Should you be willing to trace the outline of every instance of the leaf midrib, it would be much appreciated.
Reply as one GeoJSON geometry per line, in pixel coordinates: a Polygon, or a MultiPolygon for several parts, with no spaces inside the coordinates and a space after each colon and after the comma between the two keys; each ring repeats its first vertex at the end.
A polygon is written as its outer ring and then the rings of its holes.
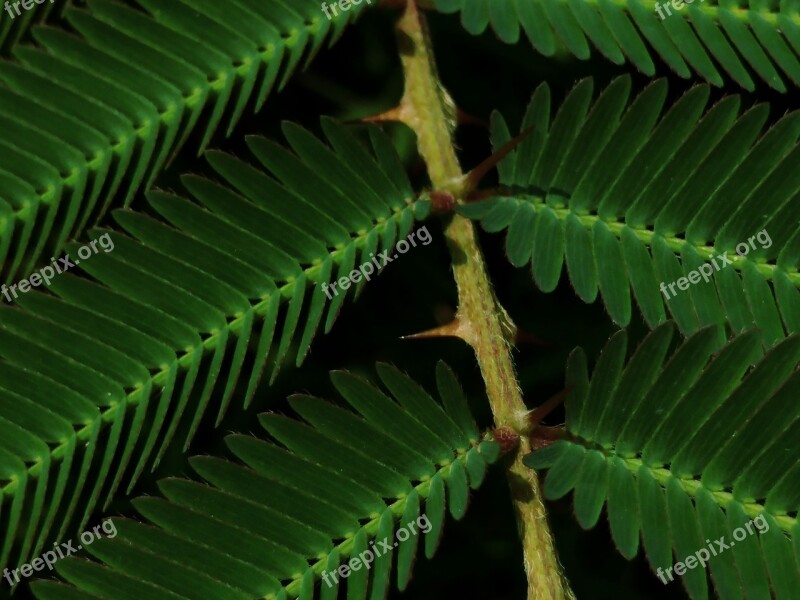
{"type": "Polygon", "coordinates": [[[696,497],[700,489],[704,489],[710,493],[719,507],[725,509],[734,501],[741,504],[747,516],[754,518],[763,513],[767,513],[772,516],[784,532],[790,533],[798,522],[798,518],[783,514],[777,514],[766,509],[765,505],[755,501],[748,502],[735,498],[732,492],[725,490],[714,490],[704,485],[701,480],[694,478],[686,478],[676,477],[668,467],[654,467],[645,463],[640,456],[627,457],[616,454],[612,448],[600,446],[582,438],[573,442],[589,450],[595,450],[603,454],[606,461],[612,458],[619,458],[638,482],[638,470],[643,466],[649,471],[663,489],[667,490],[668,482],[672,479],[677,480],[684,492],[692,498],[696,497]]]}
{"type": "MultiPolygon", "coordinates": [[[[433,478],[436,474],[440,474],[446,481],[454,463],[460,461],[466,465],[466,457],[470,450],[479,448],[481,440],[471,441],[469,447],[463,450],[455,450],[456,455],[451,462],[438,468],[433,476],[427,477],[413,488],[422,499],[429,496],[433,478]]],[[[315,572],[315,576],[321,577],[327,567],[327,560],[331,553],[338,551],[342,557],[351,555],[355,540],[355,534],[340,543],[329,553],[324,558],[320,558],[313,564],[308,567],[315,572]]],[[[405,509],[409,494],[397,498],[395,502],[386,506],[396,518],[401,518],[405,509]]],[[[377,534],[382,514],[371,516],[371,520],[361,526],[359,530],[364,530],[370,538],[377,534]]],[[[291,597],[296,597],[300,595],[303,583],[302,577],[295,579],[287,585],[282,586],[291,597]]],[[[272,594],[266,596],[261,600],[276,600],[276,596],[272,594]]],[[[484,437],[484,441],[488,440],[488,437],[484,437]]]]}
{"type": "Polygon", "coordinates": [[[618,218],[604,218],[586,211],[577,212],[567,207],[561,206],[553,206],[546,204],[542,197],[532,195],[516,194],[509,197],[518,202],[528,201],[535,211],[552,210],[561,222],[565,221],[568,216],[574,215],[590,232],[597,221],[603,222],[616,237],[621,240],[623,228],[627,228],[635,234],[637,238],[651,248],[654,236],[660,236],[674,253],[679,254],[686,244],[691,244],[697,252],[701,258],[708,260],[725,252],[731,252],[735,253],[729,259],[732,267],[741,272],[744,264],[748,262],[754,265],[758,272],[767,279],[773,280],[777,270],[784,273],[796,287],[800,287],[800,273],[797,269],[790,271],[768,261],[757,262],[737,254],[732,250],[725,250],[721,252],[714,246],[696,244],[682,238],[672,235],[663,235],[645,227],[639,227],[633,226],[618,218]]]}
{"type": "Polygon", "coordinates": [[[634,475],[640,466],[644,465],[665,490],[670,479],[677,479],[683,490],[691,497],[695,497],[701,488],[709,492],[721,508],[725,509],[730,503],[735,501],[742,505],[746,514],[751,518],[755,518],[760,514],[766,512],[770,514],[784,531],[790,533],[798,521],[797,518],[786,515],[779,515],[767,510],[763,504],[756,502],[745,502],[734,497],[733,493],[726,490],[713,490],[703,485],[701,481],[693,478],[687,479],[676,477],[667,467],[655,468],[646,465],[639,457],[631,457],[627,458],[619,457],[634,475]]]}
{"type": "MultiPolygon", "coordinates": [[[[126,395],[125,401],[98,408],[98,414],[75,432],[76,443],[87,442],[91,436],[93,428],[99,418],[102,427],[109,423],[113,422],[120,407],[126,410],[137,405],[141,400],[141,394],[144,389],[155,389],[165,384],[173,367],[183,370],[191,364],[195,351],[194,347],[187,349],[159,371],[150,375],[149,382],[140,385],[126,395]]],[[[414,201],[407,199],[405,205],[392,209],[392,215],[379,221],[374,221],[371,229],[357,234],[350,242],[329,252],[329,257],[339,265],[343,255],[350,246],[361,249],[372,231],[377,231],[380,236],[390,221],[400,222],[404,211],[414,206],[414,201]]],[[[283,299],[290,299],[293,295],[296,278],[290,278],[274,292],[263,295],[259,301],[250,308],[263,318],[267,314],[272,293],[279,293],[283,299]]],[[[229,315],[226,324],[227,333],[236,335],[240,329],[244,320],[244,313],[240,313],[233,315],[229,315]]],[[[61,444],[51,449],[50,454],[51,466],[61,459],[70,445],[69,440],[63,440],[61,444]]],[[[309,282],[316,283],[323,261],[304,267],[303,272],[309,282]]],[[[215,348],[220,336],[220,330],[210,333],[202,342],[202,352],[215,348]]],[[[6,495],[13,496],[18,484],[16,477],[12,477],[9,483],[0,489],[0,503],[6,495]]],[[[35,480],[38,476],[45,460],[41,459],[27,468],[28,476],[35,480]]]]}
{"type": "MultiPolygon", "coordinates": [[[[768,24],[778,27],[780,23],[778,18],[782,16],[789,19],[800,26],[800,12],[766,10],[743,7],[723,7],[713,3],[713,0],[694,0],[692,5],[718,23],[721,20],[719,16],[722,10],[732,15],[744,24],[750,27],[752,14],[757,14],[766,20],[768,24]]],[[[656,4],[666,5],[670,3],[653,0],[639,0],[639,4],[655,12],[656,4]]],[[[611,4],[630,13],[628,0],[610,0],[611,4]]],[[[599,0],[584,0],[587,4],[599,6],[599,0]]]]}
{"type": "MultiPolygon", "coordinates": [[[[280,47],[291,48],[295,45],[299,37],[299,30],[295,28],[287,32],[278,31],[277,39],[266,45],[263,50],[257,50],[241,59],[232,58],[230,68],[212,75],[214,79],[206,79],[205,85],[197,86],[188,92],[181,90],[171,102],[167,102],[164,110],[159,110],[154,101],[148,99],[154,106],[158,115],[158,127],[153,128],[153,123],[148,119],[138,127],[131,123],[131,128],[135,136],[144,140],[150,135],[152,130],[159,131],[163,125],[167,124],[178,107],[194,108],[201,97],[203,89],[218,91],[225,87],[228,76],[244,79],[252,70],[260,68],[261,64],[268,64],[275,56],[280,47]]],[[[113,154],[119,154],[129,141],[126,135],[115,143],[111,139],[107,149],[102,149],[94,155],[72,169],[68,174],[60,176],[60,181],[67,189],[80,177],[93,171],[92,165],[102,163],[107,151],[113,154]]],[[[49,204],[54,197],[53,192],[55,186],[51,183],[45,190],[37,194],[41,204],[49,204]]],[[[304,23],[311,40],[319,32],[321,20],[315,17],[310,23],[304,23]]],[[[15,220],[27,210],[27,206],[23,205],[13,212],[15,220]]],[[[284,59],[281,53],[280,60],[284,59]]]]}

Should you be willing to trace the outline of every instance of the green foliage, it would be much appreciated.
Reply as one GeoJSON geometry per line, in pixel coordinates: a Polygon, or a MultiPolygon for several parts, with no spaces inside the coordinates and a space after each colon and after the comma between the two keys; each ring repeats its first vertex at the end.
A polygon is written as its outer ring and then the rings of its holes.
{"type": "Polygon", "coordinates": [[[81,37],[56,28],[33,28],[36,47],[17,46],[13,53],[18,61],[0,64],[0,105],[3,142],[0,146],[0,253],[5,282],[12,282],[49,256],[57,255],[67,242],[103,216],[117,197],[121,206],[128,206],[139,189],[149,186],[195,130],[201,133],[200,151],[207,146],[224,119],[228,136],[248,106],[260,111],[268,95],[320,50],[326,39],[333,40],[359,11],[355,10],[333,23],[323,18],[316,0],[289,3],[282,0],[232,0],[225,5],[207,0],[163,2],[136,0],[147,13],[112,0],[89,0],[87,9],[67,9],[66,20],[81,37]]]}
{"type": "Polygon", "coordinates": [[[466,30],[475,35],[482,33],[490,24],[500,39],[512,44],[519,40],[521,27],[537,51],[546,56],[553,56],[562,46],[581,60],[590,57],[590,42],[609,60],[620,65],[628,60],[642,73],[652,77],[657,72],[652,57],[652,50],[680,77],[689,78],[692,70],[705,80],[717,86],[724,85],[719,66],[739,85],[750,91],[754,90],[753,72],[772,88],[781,92],[787,92],[786,77],[795,85],[800,83],[800,12],[795,2],[768,3],[756,2],[717,2],[701,0],[684,5],[681,9],[662,10],[663,20],[657,15],[656,6],[671,6],[669,2],[640,0],[433,0],[434,7],[445,13],[461,12],[461,21],[466,30]]]}
{"type": "Polygon", "coordinates": [[[0,54],[6,56],[10,54],[12,49],[23,39],[33,26],[45,22],[49,19],[55,20],[63,16],[64,11],[71,5],[84,5],[84,0],[63,0],[58,3],[46,1],[42,4],[36,4],[29,10],[19,7],[21,13],[18,17],[12,6],[13,19],[8,12],[0,13],[0,54]]]}
{"type": "MultiPolygon", "coordinates": [[[[342,396],[360,415],[307,395],[291,397],[291,406],[309,425],[275,414],[260,415],[260,423],[279,444],[243,435],[228,435],[225,443],[240,462],[205,456],[192,458],[192,467],[208,484],[177,478],[162,480],[159,486],[164,498],[146,497],[133,501],[137,509],[152,525],[114,518],[118,533],[115,538],[96,541],[86,549],[105,564],[72,558],[57,562],[58,573],[90,597],[118,599],[121,584],[127,597],[170,597],[230,599],[304,597],[336,598],[337,587],[347,588],[347,598],[383,598],[390,579],[393,557],[396,553],[397,585],[403,590],[409,579],[419,543],[417,535],[393,545],[392,550],[381,555],[381,539],[392,545],[396,530],[425,515],[430,529],[424,534],[425,557],[432,558],[442,534],[446,508],[456,520],[465,514],[469,489],[480,486],[488,465],[498,457],[498,444],[481,440],[455,376],[444,363],[438,363],[437,382],[443,405],[433,399],[415,382],[389,365],[378,364],[378,374],[395,401],[370,383],[347,372],[334,372],[331,379],[342,396]],[[378,543],[377,557],[369,569],[361,568],[332,586],[313,587],[322,574],[375,547],[370,541],[378,543]]],[[[38,597],[56,599],[78,596],[62,583],[39,583],[32,585],[38,597]]]]}
{"type": "Polygon", "coordinates": [[[417,214],[424,217],[425,205],[413,203],[407,179],[385,177],[384,172],[399,173],[393,147],[380,131],[370,128],[371,152],[344,127],[327,118],[322,124],[333,150],[293,123],[283,126],[293,153],[262,137],[247,140],[254,155],[279,181],[253,166],[230,155],[210,150],[206,156],[221,178],[218,182],[189,174],[182,181],[194,200],[158,190],[147,194],[152,215],[120,209],[113,216],[124,233],[108,231],[115,249],[81,262],[80,268],[94,278],[94,282],[65,272],[51,284],[52,295],[33,291],[19,297],[18,307],[0,308],[0,387],[3,391],[4,418],[0,421],[0,479],[9,480],[2,490],[3,541],[0,564],[20,564],[39,553],[60,522],[59,540],[74,521],[85,524],[103,493],[107,503],[125,480],[129,491],[149,463],[156,465],[181,424],[186,431],[185,449],[214,397],[218,425],[238,388],[248,406],[265,367],[273,378],[291,350],[300,365],[327,308],[325,329],[329,331],[348,293],[344,290],[328,304],[322,286],[352,270],[356,260],[368,263],[369,255],[407,235],[417,214]],[[256,358],[249,368],[244,367],[249,348],[256,358]],[[309,164],[327,165],[311,172],[309,164]]]}
{"type": "MultiPolygon", "coordinates": [[[[420,540],[415,536],[331,588],[318,580],[425,514],[432,528],[423,537],[426,558],[436,553],[448,513],[459,521],[501,447],[477,427],[455,374],[440,361],[435,373],[439,400],[393,366],[377,364],[382,389],[347,371],[333,371],[332,384],[353,410],[305,394],[289,397],[292,415],[260,414],[265,440],[252,436],[248,409],[288,362],[301,367],[319,330],[330,332],[346,300],[358,298],[366,281],[329,297],[324,287],[391,249],[436,207],[446,227],[449,198],[418,173],[408,130],[350,127],[323,116],[319,136],[288,120],[280,127],[286,143],[235,133],[250,112],[269,117],[246,126],[271,135],[279,109],[306,120],[307,105],[353,118],[392,106],[400,89],[398,62],[411,71],[400,114],[413,126],[434,175],[436,151],[454,124],[433,122],[432,114],[457,114],[430,65],[388,52],[380,14],[290,90],[288,102],[263,106],[371,6],[364,1],[327,19],[316,0],[55,0],[0,22],[0,279],[11,285],[61,255],[102,236],[114,245],[0,309],[0,569],[18,567],[111,513],[119,535],[91,543],[26,589],[41,598],[183,598],[377,600],[408,588],[420,540]],[[178,157],[197,168],[178,179],[165,169],[178,157]],[[168,474],[149,495],[156,467],[168,474]]],[[[708,598],[707,572],[720,598],[794,598],[800,586],[800,472],[796,392],[800,365],[800,113],[770,117],[770,107],[727,95],[712,104],[709,84],[695,86],[668,106],[667,80],[657,80],[632,97],[632,78],[620,76],[596,97],[592,79],[581,80],[553,112],[550,91],[574,82],[573,67],[595,47],[616,66],[629,60],[645,75],[654,75],[659,57],[680,76],[723,85],[722,71],[751,92],[758,77],[780,93],[800,81],[800,16],[796,2],[746,4],[700,0],[661,22],[653,0],[428,0],[439,12],[456,13],[472,35],[492,27],[506,46],[486,39],[487,56],[504,54],[500,78],[525,85],[512,70],[536,57],[518,38],[523,30],[541,55],[559,57],[559,77],[538,86],[518,129],[494,112],[490,138],[496,151],[524,133],[498,166],[499,187],[456,199],[457,212],[504,236],[510,265],[530,268],[539,291],[554,292],[565,268],[577,297],[591,304],[600,296],[613,323],[637,329],[631,291],[650,332],[630,358],[626,330],[610,338],[589,379],[586,354],[575,349],[567,364],[566,426],[533,431],[534,442],[557,440],[525,458],[529,467],[548,470],[543,494],[557,500],[573,490],[579,526],[595,527],[606,505],[611,535],[623,557],[635,557],[640,539],[653,568],[664,570],[756,517],[770,525],[683,578],[691,598],[708,598]],[[672,284],[726,253],[733,263],[665,300],[659,283],[672,284]],[[764,231],[770,240],[740,258],[735,249],[764,231]]],[[[519,309],[512,298],[508,313],[494,299],[462,322],[492,397],[558,375],[540,364],[516,378],[510,361],[496,374],[509,330],[519,309]]],[[[446,235],[459,275],[459,318],[474,299],[464,288],[490,290],[481,253],[463,220],[459,239],[446,235]]],[[[421,260],[406,293],[367,298],[367,306],[384,308],[387,296],[398,296],[406,314],[448,291],[421,260]]],[[[373,332],[352,327],[329,354],[350,366],[399,314],[384,310],[373,332]]],[[[478,79],[469,79],[470,100],[485,110],[512,103],[478,79]]],[[[514,436],[527,435],[524,401],[517,395],[511,427],[497,411],[511,452],[514,436]]],[[[572,317],[556,296],[538,296],[536,315],[558,323],[572,317]]],[[[405,352],[420,364],[443,347],[428,341],[405,352]]],[[[503,289],[513,276],[491,281],[501,297],[529,295],[503,289]]],[[[401,56],[422,42],[409,35],[397,44],[401,56]]],[[[455,176],[433,181],[453,192],[463,180],[455,176]]],[[[464,133],[463,157],[472,161],[471,133],[464,133]]],[[[309,364],[292,376],[311,387],[309,364]]]]}
{"type": "MultiPolygon", "coordinates": [[[[795,561],[800,560],[800,523],[796,520],[800,501],[800,439],[797,435],[800,412],[796,394],[800,380],[800,336],[792,335],[763,355],[757,329],[746,332],[723,345],[713,327],[702,329],[668,354],[674,327],[669,321],[651,332],[626,362],[627,335],[621,330],[606,345],[589,380],[585,354],[578,348],[569,358],[566,381],[573,388],[566,401],[566,429],[568,437],[526,457],[525,462],[534,469],[549,469],[544,484],[545,497],[556,500],[574,489],[575,516],[583,528],[593,528],[605,503],[612,535],[621,554],[632,559],[638,550],[640,536],[652,568],[668,568],[724,535],[728,542],[734,539],[733,530],[761,514],[769,528],[735,541],[731,549],[711,557],[709,568],[720,598],[769,598],[771,586],[778,598],[795,598],[800,580],[795,561]]],[[[707,598],[706,571],[700,567],[687,571],[683,582],[692,599],[707,598]]]]}
{"type": "MultiPolygon", "coordinates": [[[[488,232],[507,230],[506,249],[510,262],[519,267],[531,262],[535,283],[549,293],[557,286],[564,262],[576,292],[585,302],[593,302],[599,292],[613,321],[624,326],[631,320],[631,289],[647,323],[653,328],[667,318],[664,304],[685,335],[705,325],[728,323],[735,333],[759,326],[768,345],[800,330],[800,274],[800,233],[798,217],[800,112],[791,112],[763,132],[769,109],[762,103],[739,115],[740,99],[728,96],[705,111],[710,91],[704,84],[691,89],[666,110],[666,81],[656,81],[629,103],[630,78],[616,79],[592,104],[592,80],[582,80],[566,98],[551,122],[550,87],[542,83],[532,98],[520,129],[530,133],[498,167],[503,188],[491,198],[458,208],[463,215],[479,220],[488,232]],[[732,265],[713,270],[713,278],[666,297],[659,285],[673,283],[708,261],[727,252],[732,265]],[[772,244],[754,242],[744,258],[736,254],[736,247],[766,228],[772,244]]],[[[503,117],[495,113],[492,123],[494,147],[503,146],[511,136],[503,117]]]]}

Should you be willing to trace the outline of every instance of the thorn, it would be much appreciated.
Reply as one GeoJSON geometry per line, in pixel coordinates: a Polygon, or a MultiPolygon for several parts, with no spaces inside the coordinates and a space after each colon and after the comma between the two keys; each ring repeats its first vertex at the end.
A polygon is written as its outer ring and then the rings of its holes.
{"type": "Polygon", "coordinates": [[[535,409],[528,413],[527,420],[531,431],[540,427],[540,424],[543,419],[562,403],[574,387],[574,385],[570,385],[552,397],[535,409]]]}
{"type": "Polygon", "coordinates": [[[401,336],[401,339],[419,339],[439,337],[457,337],[462,339],[472,346],[472,333],[471,328],[456,316],[451,322],[422,332],[405,336],[401,336]]]}
{"type": "Polygon", "coordinates": [[[463,196],[474,190],[486,174],[521,143],[531,132],[533,128],[528,128],[505,144],[471,171],[465,175],[462,183],[463,187],[463,196]]]}
{"type": "Polygon", "coordinates": [[[467,113],[459,108],[457,108],[457,114],[456,116],[458,125],[474,125],[489,129],[489,123],[485,120],[474,116],[467,113]]]}
{"type": "Polygon", "coordinates": [[[551,427],[539,426],[529,437],[531,446],[531,450],[538,450],[552,444],[561,439],[567,439],[567,433],[563,427],[551,427]]]}
{"type": "Polygon", "coordinates": [[[503,190],[496,188],[491,189],[481,190],[476,190],[469,193],[464,199],[464,203],[468,203],[475,202],[491,197],[503,195],[503,190]]]}
{"type": "Polygon", "coordinates": [[[386,111],[359,119],[360,122],[369,123],[392,122],[399,122],[408,123],[409,117],[407,107],[404,103],[397,106],[386,111]]]}

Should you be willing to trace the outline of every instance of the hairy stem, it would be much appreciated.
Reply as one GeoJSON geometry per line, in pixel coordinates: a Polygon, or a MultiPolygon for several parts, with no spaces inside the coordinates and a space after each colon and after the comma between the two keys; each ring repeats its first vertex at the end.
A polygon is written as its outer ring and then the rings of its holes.
{"type": "MultiPolygon", "coordinates": [[[[537,474],[522,464],[522,457],[530,451],[525,417],[528,411],[521,396],[508,341],[513,325],[493,293],[473,224],[455,214],[444,229],[453,260],[453,269],[459,297],[457,334],[473,346],[485,383],[497,427],[509,427],[520,434],[520,445],[509,462],[507,474],[523,547],[529,600],[573,599],[574,595],[562,573],[548,526],[537,474]]],[[[398,26],[398,38],[405,76],[405,92],[400,107],[393,112],[416,131],[420,152],[425,160],[434,189],[452,193],[459,202],[464,179],[452,141],[456,110],[454,104],[440,83],[433,58],[426,23],[413,0],[409,0],[398,26]]]]}

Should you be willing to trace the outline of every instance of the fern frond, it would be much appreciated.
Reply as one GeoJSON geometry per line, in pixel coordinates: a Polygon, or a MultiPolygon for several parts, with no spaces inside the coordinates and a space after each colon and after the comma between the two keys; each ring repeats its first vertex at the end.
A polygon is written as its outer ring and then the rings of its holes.
{"type": "MultiPolygon", "coordinates": [[[[758,325],[769,345],[800,329],[800,202],[800,145],[800,112],[791,112],[763,131],[769,108],[759,104],[739,116],[739,97],[727,97],[705,111],[710,91],[706,85],[694,87],[666,111],[666,82],[657,80],[629,104],[630,78],[617,78],[591,106],[592,81],[584,80],[568,95],[551,124],[549,88],[544,84],[535,92],[520,129],[531,131],[527,138],[497,166],[504,189],[494,197],[458,208],[463,215],[480,220],[487,231],[508,230],[506,248],[509,260],[517,267],[531,262],[534,280],[544,292],[556,288],[564,262],[576,292],[585,302],[593,302],[599,292],[613,321],[624,326],[631,320],[631,289],[650,327],[665,321],[664,303],[685,335],[705,325],[728,323],[737,333],[758,325]],[[706,263],[713,272],[684,289],[667,287],[706,263]],[[722,254],[733,264],[724,264],[722,254]]],[[[501,115],[493,115],[493,146],[501,147],[512,137],[501,115]]]]}
{"type": "Polygon", "coordinates": [[[325,331],[330,329],[349,291],[343,290],[329,303],[322,285],[341,277],[408,234],[416,216],[424,216],[428,204],[414,201],[402,169],[388,178],[386,163],[399,160],[386,136],[371,128],[372,153],[342,125],[326,119],[322,122],[333,150],[292,123],[283,127],[295,154],[259,136],[247,140],[254,154],[281,182],[233,156],[211,151],[206,157],[227,184],[191,175],[182,178],[194,201],[161,191],[149,192],[150,214],[121,209],[113,214],[123,232],[105,231],[114,243],[113,252],[97,254],[79,264],[96,282],[65,273],[52,280],[52,295],[33,291],[19,297],[17,306],[0,308],[0,387],[12,406],[0,421],[0,449],[2,493],[0,564],[21,563],[41,549],[54,523],[62,523],[58,538],[75,522],[84,523],[102,494],[108,502],[125,479],[130,489],[148,463],[155,465],[181,426],[187,447],[213,396],[218,399],[217,425],[238,388],[249,405],[264,368],[270,366],[272,379],[290,352],[300,364],[327,308],[325,331]],[[309,172],[303,161],[337,170],[309,172]],[[248,347],[255,347],[252,366],[244,368],[248,347]]]}
{"type": "Polygon", "coordinates": [[[69,238],[74,238],[105,213],[117,193],[126,207],[141,187],[149,187],[168,160],[180,150],[194,130],[202,133],[201,152],[226,118],[228,136],[248,105],[258,112],[272,89],[283,86],[289,76],[318,51],[326,39],[334,39],[363,7],[357,7],[332,23],[323,17],[315,0],[288,3],[283,0],[235,0],[225,5],[205,0],[174,2],[137,1],[149,14],[111,0],[89,0],[87,9],[68,9],[65,18],[83,37],[54,28],[37,27],[32,32],[40,47],[17,47],[13,53],[19,62],[0,63],[0,110],[4,135],[0,150],[0,255],[6,283],[32,271],[39,259],[57,255],[69,238]]]}
{"type": "Polygon", "coordinates": [[[562,45],[578,58],[584,60],[590,57],[590,43],[614,64],[623,64],[628,60],[649,77],[656,74],[651,52],[656,52],[676,74],[684,78],[691,78],[691,70],[715,86],[723,86],[720,67],[739,85],[749,91],[755,90],[753,72],[775,90],[787,92],[785,78],[797,85],[800,81],[800,11],[795,3],[785,2],[771,4],[751,2],[738,3],[695,0],[676,10],[667,2],[641,0],[433,0],[434,6],[443,13],[461,12],[461,21],[466,30],[475,35],[482,33],[490,24],[502,41],[512,44],[518,42],[521,28],[536,49],[545,56],[553,56],[562,45]],[[662,6],[663,19],[657,15],[657,6],[662,6]]]}
{"type": "MultiPolygon", "coordinates": [[[[800,380],[800,336],[792,335],[763,355],[759,331],[751,330],[722,345],[713,325],[692,335],[667,358],[674,327],[666,322],[650,333],[626,363],[627,337],[623,330],[612,337],[601,354],[591,379],[587,375],[586,356],[577,348],[568,361],[567,382],[574,388],[566,401],[566,438],[524,458],[533,469],[549,468],[544,484],[544,496],[554,500],[574,489],[576,519],[585,528],[594,527],[605,503],[612,535],[620,552],[629,559],[637,554],[641,533],[644,549],[654,569],[665,571],[724,535],[731,548],[709,558],[710,572],[720,598],[770,598],[770,585],[778,598],[794,598],[800,586],[800,557],[798,511],[800,499],[800,409],[796,395],[800,380]],[[733,531],[755,518],[760,530],[743,537],[733,531]]],[[[683,581],[692,598],[707,598],[706,570],[699,567],[686,571],[683,581]]]]}
{"type": "MultiPolygon", "coordinates": [[[[359,415],[309,395],[290,398],[292,406],[309,425],[275,414],[260,415],[261,424],[280,445],[240,434],[226,437],[228,447],[241,463],[208,456],[192,458],[192,467],[208,484],[173,477],[158,484],[165,498],[147,497],[133,501],[137,509],[153,526],[116,518],[117,537],[96,541],[85,549],[104,564],[71,558],[56,564],[58,573],[83,593],[102,598],[115,595],[122,580],[127,591],[152,597],[219,598],[334,598],[347,587],[347,598],[384,598],[395,563],[397,587],[404,589],[408,583],[421,536],[427,558],[433,557],[443,532],[446,509],[457,520],[466,512],[469,487],[477,488],[500,451],[496,442],[481,439],[454,374],[441,362],[436,370],[440,396],[449,398],[442,407],[416,383],[389,365],[378,365],[379,376],[395,400],[361,378],[345,372],[332,373],[333,384],[359,415]],[[348,578],[330,577],[315,590],[317,579],[360,556],[368,560],[367,551],[376,555],[372,564],[354,569],[348,578]],[[417,535],[405,528],[412,522],[417,535]]],[[[62,583],[32,583],[37,598],[62,598],[78,591],[62,583]]]]}

